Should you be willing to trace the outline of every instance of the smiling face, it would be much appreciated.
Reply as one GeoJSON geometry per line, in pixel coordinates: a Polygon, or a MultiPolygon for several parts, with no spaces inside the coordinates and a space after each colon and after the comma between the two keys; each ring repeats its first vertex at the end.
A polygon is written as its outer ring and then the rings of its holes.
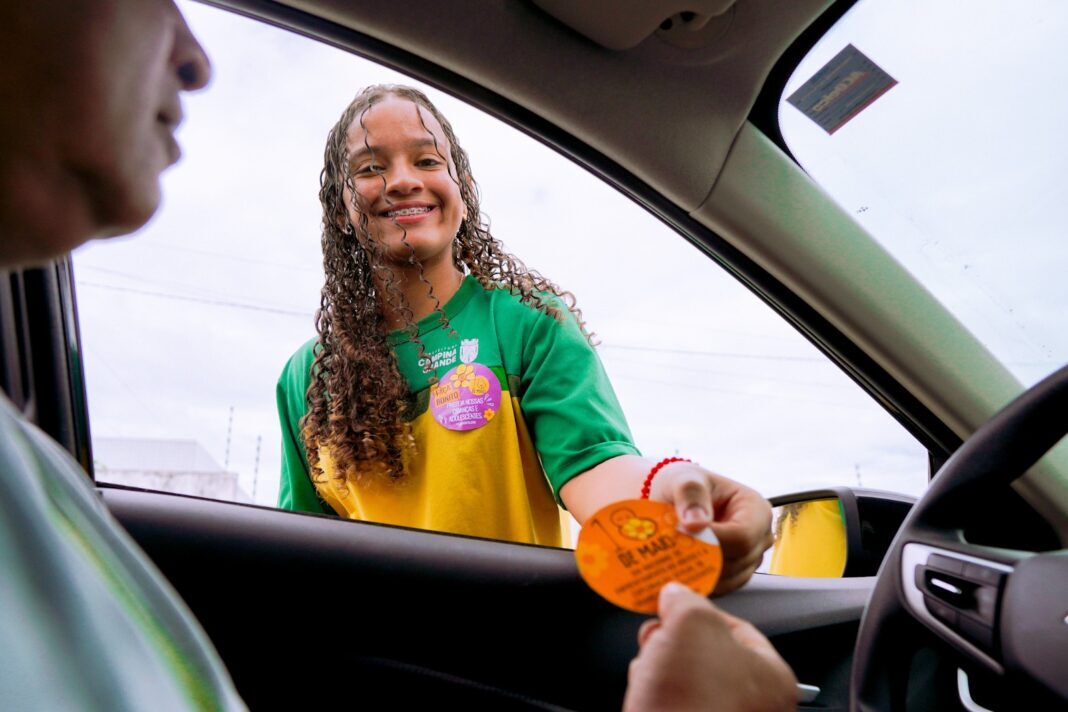
{"type": "Polygon", "coordinates": [[[60,253],[93,236],[126,233],[141,226],[153,215],[160,201],[159,175],[180,156],[173,132],[182,119],[180,92],[204,87],[211,75],[207,59],[172,0],[36,0],[32,3],[13,3],[0,12],[7,69],[0,84],[5,111],[0,140],[5,186],[14,186],[23,204],[4,205],[7,212],[49,209],[47,218],[24,216],[26,247],[40,254],[25,254],[31,258],[60,253]]]}
{"type": "Polygon", "coordinates": [[[465,210],[450,153],[450,146],[440,124],[429,111],[406,99],[390,96],[373,105],[350,125],[347,135],[350,176],[356,196],[346,193],[352,225],[358,226],[361,211],[366,215],[370,237],[381,245],[383,254],[395,267],[408,268],[413,254],[423,268],[451,267],[453,263],[453,241],[464,217],[465,210]]]}

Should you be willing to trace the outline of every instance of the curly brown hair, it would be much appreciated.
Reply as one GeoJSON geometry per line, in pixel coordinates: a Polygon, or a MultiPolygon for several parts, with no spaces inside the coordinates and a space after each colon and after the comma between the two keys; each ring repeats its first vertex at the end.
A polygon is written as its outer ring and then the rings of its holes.
{"type": "MultiPolygon", "coordinates": [[[[456,270],[469,272],[484,289],[505,289],[518,296],[521,302],[551,317],[562,318],[557,305],[563,303],[589,336],[573,295],[526,266],[493,237],[481,212],[478,187],[471,174],[468,156],[459,144],[449,122],[420,90],[400,85],[377,85],[364,88],[350,103],[328,135],[319,192],[322,209],[322,243],[325,277],[316,324],[318,335],[310,383],[306,396],[308,409],[300,424],[313,479],[318,482],[324,475],[319,456],[319,443],[328,443],[336,477],[344,487],[375,471],[395,481],[401,478],[415,446],[407,416],[412,400],[409,386],[399,370],[391,344],[384,306],[403,320],[409,341],[417,344],[421,358],[426,355],[411,308],[395,274],[384,258],[383,247],[369,231],[367,215],[356,205],[347,205],[346,194],[356,196],[349,167],[348,129],[375,104],[392,96],[407,100],[430,113],[443,129],[451,159],[450,175],[457,184],[467,213],[452,244],[456,270]],[[353,212],[359,218],[354,226],[350,216],[353,212]]],[[[402,238],[409,251],[409,263],[418,269],[429,299],[445,328],[452,328],[411,246],[402,238]]],[[[419,115],[440,157],[448,162],[419,110],[419,115]]]]}

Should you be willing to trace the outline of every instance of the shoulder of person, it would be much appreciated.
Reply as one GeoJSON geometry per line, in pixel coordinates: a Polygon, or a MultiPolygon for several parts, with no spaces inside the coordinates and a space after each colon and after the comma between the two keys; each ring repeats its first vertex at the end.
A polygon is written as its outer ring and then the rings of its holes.
{"type": "Polygon", "coordinates": [[[309,378],[310,372],[315,356],[321,348],[318,337],[313,337],[297,349],[289,358],[282,370],[280,381],[290,381],[294,380],[305,381],[309,378]]]}
{"type": "MultiPolygon", "coordinates": [[[[543,310],[540,305],[532,301],[524,302],[520,294],[503,285],[490,289],[482,288],[483,298],[487,300],[496,313],[517,319],[534,323],[543,318],[553,319],[554,315],[543,310]]],[[[563,323],[571,318],[568,307],[563,299],[549,292],[540,291],[535,293],[542,299],[544,305],[555,311],[555,321],[563,323]]]]}

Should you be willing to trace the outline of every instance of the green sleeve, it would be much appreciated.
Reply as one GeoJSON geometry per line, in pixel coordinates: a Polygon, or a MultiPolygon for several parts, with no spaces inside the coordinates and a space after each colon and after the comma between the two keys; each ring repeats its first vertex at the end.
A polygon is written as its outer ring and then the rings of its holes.
{"type": "Polygon", "coordinates": [[[558,499],[560,488],[572,478],[613,457],[639,454],[608,377],[597,355],[571,314],[563,307],[564,313],[560,320],[538,313],[531,321],[523,349],[520,406],[547,476],[558,499]]]}
{"type": "Polygon", "coordinates": [[[281,431],[282,457],[278,507],[283,509],[316,513],[334,514],[333,510],[320,499],[310,479],[310,470],[300,432],[300,422],[306,411],[306,395],[313,359],[314,340],[303,346],[290,359],[283,371],[276,386],[276,397],[281,431]]]}

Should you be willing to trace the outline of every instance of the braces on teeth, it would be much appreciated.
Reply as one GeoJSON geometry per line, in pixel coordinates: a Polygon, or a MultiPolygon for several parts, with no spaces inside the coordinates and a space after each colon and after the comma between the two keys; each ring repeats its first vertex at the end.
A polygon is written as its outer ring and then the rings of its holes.
{"type": "Polygon", "coordinates": [[[407,208],[394,211],[388,211],[386,214],[387,217],[398,217],[426,213],[431,211],[433,207],[420,207],[407,208]]]}

